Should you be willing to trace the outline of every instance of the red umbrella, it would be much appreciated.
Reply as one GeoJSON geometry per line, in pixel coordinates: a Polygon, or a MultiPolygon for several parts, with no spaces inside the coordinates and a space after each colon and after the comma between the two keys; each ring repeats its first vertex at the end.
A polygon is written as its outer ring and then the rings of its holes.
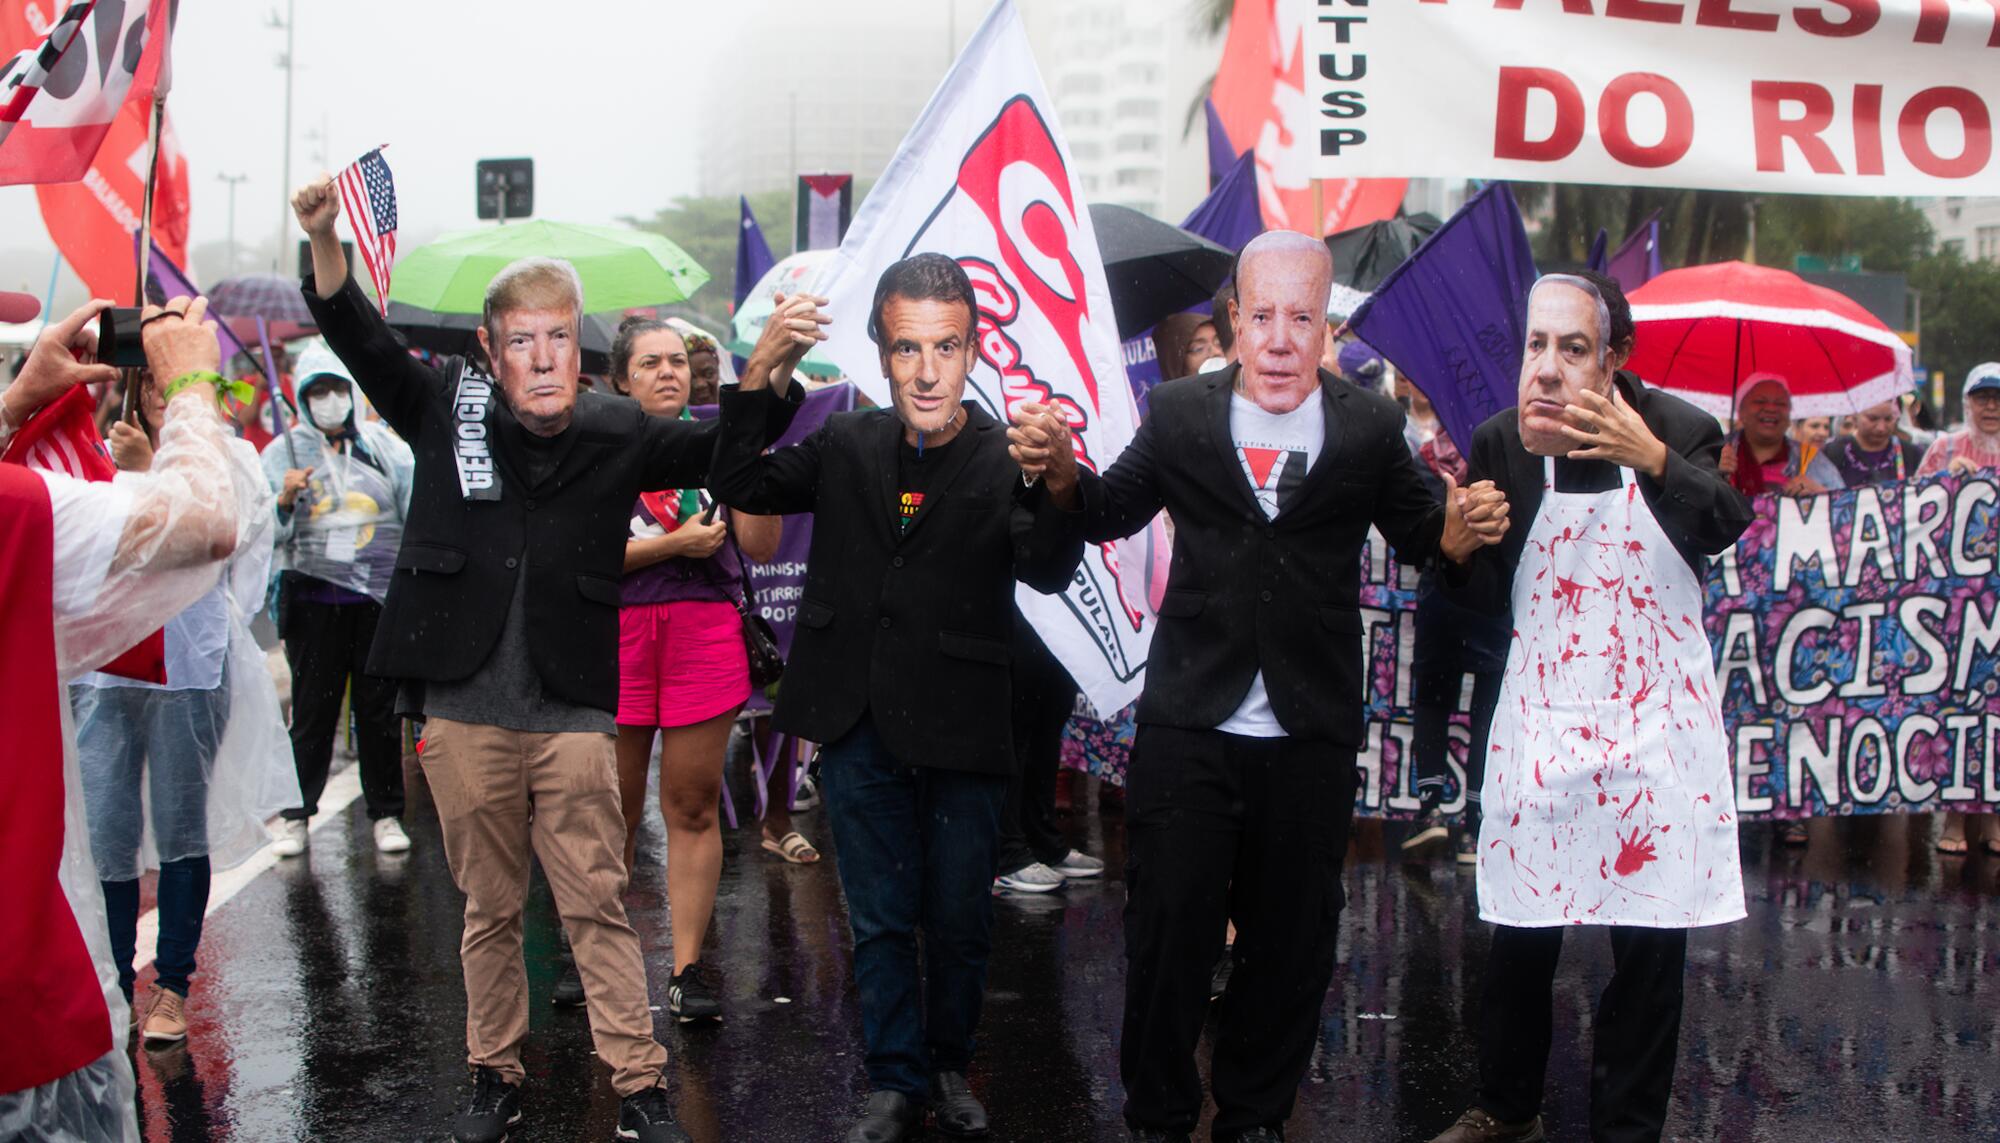
{"type": "Polygon", "coordinates": [[[1734,261],[1667,271],[1628,295],[1637,329],[1635,349],[1627,366],[1649,383],[1680,396],[1721,417],[1732,416],[1737,382],[1755,372],[1775,372],[1788,380],[1795,417],[1844,415],[1896,397],[1914,389],[1911,348],[1894,332],[1843,293],[1806,282],[1791,272],[1734,261]]]}

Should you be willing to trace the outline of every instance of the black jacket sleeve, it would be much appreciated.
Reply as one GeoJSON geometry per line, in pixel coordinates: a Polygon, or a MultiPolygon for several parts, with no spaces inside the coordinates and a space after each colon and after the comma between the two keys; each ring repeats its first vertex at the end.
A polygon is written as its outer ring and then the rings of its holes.
{"type": "Polygon", "coordinates": [[[1480,547],[1464,565],[1444,560],[1441,580],[1448,598],[1466,608],[1492,616],[1510,612],[1513,574],[1525,544],[1525,530],[1534,522],[1511,482],[1504,435],[1496,421],[1490,419],[1476,431],[1468,458],[1467,484],[1490,479],[1508,499],[1510,528],[1502,543],[1480,547]]]}
{"type": "Polygon", "coordinates": [[[1014,573],[1016,579],[1044,594],[1058,594],[1069,586],[1083,556],[1085,515],[1083,511],[1066,511],[1059,507],[1039,483],[1031,487],[1019,486],[1012,509],[1011,531],[1014,543],[1014,573]]]}
{"type": "Polygon", "coordinates": [[[1161,453],[1157,418],[1144,418],[1129,445],[1101,476],[1078,466],[1084,537],[1091,543],[1106,543],[1129,536],[1145,528],[1163,507],[1158,465],[1161,453]]]}
{"type": "Polygon", "coordinates": [[[1399,563],[1419,567],[1428,566],[1439,557],[1446,508],[1425,484],[1415,458],[1403,447],[1399,425],[1394,452],[1377,498],[1372,522],[1390,544],[1399,563]]]}
{"type": "Polygon", "coordinates": [[[348,367],[363,392],[393,430],[407,441],[417,440],[428,410],[439,405],[447,379],[442,372],[414,358],[359,287],[352,272],[333,297],[320,298],[309,275],[302,283],[302,293],[320,331],[337,357],[348,367]]]}
{"type": "MultiPolygon", "coordinates": [[[[644,488],[690,488],[707,486],[723,430],[721,419],[693,421],[647,415],[644,419],[641,446],[647,456],[643,470],[644,488]]],[[[783,435],[803,400],[796,387],[785,399],[771,399],[761,403],[761,429],[767,442],[783,435]]]]}
{"type": "Polygon", "coordinates": [[[1671,406],[1651,392],[1643,418],[1668,449],[1666,468],[1658,481],[1643,473],[1636,480],[1663,530],[1683,556],[1715,556],[1733,545],[1754,519],[1750,501],[1719,471],[1718,464],[1725,437],[1714,418],[1688,405],[1671,406]]]}
{"type": "Polygon", "coordinates": [[[708,486],[717,499],[732,508],[752,514],[779,515],[814,511],[817,502],[822,449],[827,446],[831,422],[798,444],[764,453],[767,444],[782,434],[801,398],[796,388],[783,400],[767,389],[748,391],[725,387],[721,393],[708,486]]]}

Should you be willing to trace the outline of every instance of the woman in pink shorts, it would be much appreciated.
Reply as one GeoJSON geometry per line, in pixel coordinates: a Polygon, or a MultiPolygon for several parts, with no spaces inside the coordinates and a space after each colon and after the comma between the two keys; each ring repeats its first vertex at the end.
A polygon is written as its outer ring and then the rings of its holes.
{"type": "MultiPolygon", "coordinates": [[[[717,987],[701,961],[702,944],[714,908],[723,856],[718,811],[726,748],[734,720],[750,694],[748,660],[735,601],[741,593],[740,559],[769,560],[777,551],[782,519],[735,514],[735,543],[729,542],[727,516],[705,521],[709,501],[696,489],[644,493],[633,508],[622,589],[617,761],[627,831],[626,866],[632,867],[655,734],[661,735],[660,802],[668,837],[667,877],[675,967],[668,988],[669,1009],[682,1022],[720,1018],[717,987]]],[[[655,416],[685,416],[691,381],[688,349],[681,334],[662,320],[628,317],[619,328],[611,353],[611,382],[655,416]]]]}

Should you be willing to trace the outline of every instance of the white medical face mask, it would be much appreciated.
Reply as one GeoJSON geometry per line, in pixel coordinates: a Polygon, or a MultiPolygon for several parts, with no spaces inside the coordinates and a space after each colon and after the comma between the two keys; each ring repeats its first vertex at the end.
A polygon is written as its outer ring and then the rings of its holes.
{"type": "Polygon", "coordinates": [[[308,398],[307,407],[313,423],[323,431],[332,432],[341,429],[345,424],[353,408],[353,398],[343,387],[315,394],[308,398]]]}

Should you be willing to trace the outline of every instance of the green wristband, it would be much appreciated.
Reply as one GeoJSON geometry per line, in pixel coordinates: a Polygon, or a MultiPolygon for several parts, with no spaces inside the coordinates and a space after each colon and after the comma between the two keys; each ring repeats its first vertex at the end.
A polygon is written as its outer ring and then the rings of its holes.
{"type": "Polygon", "coordinates": [[[213,371],[194,371],[173,379],[163,390],[163,404],[169,403],[184,390],[193,385],[209,384],[215,387],[218,397],[227,395],[244,404],[254,403],[256,389],[242,380],[232,381],[213,371]]]}

